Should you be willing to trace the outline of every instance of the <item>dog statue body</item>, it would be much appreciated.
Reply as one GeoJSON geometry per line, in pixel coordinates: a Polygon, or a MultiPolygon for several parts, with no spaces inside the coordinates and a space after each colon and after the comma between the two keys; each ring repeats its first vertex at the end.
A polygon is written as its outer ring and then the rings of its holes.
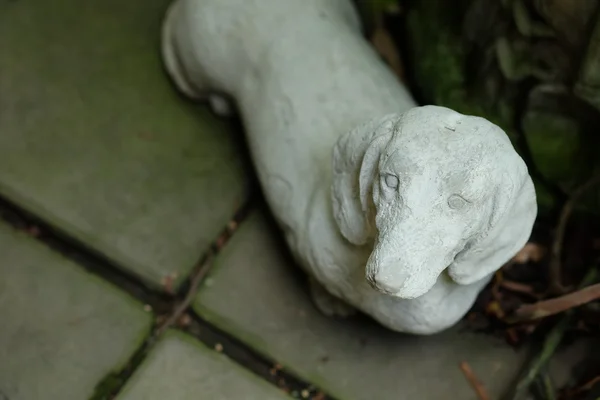
{"type": "Polygon", "coordinates": [[[208,99],[216,111],[226,115],[235,108],[243,120],[254,165],[269,205],[298,264],[309,274],[314,303],[327,315],[348,315],[358,309],[392,330],[415,334],[432,334],[453,326],[464,316],[494,272],[523,247],[530,235],[537,212],[534,188],[525,164],[501,129],[482,118],[463,115],[439,106],[417,106],[409,93],[362,36],[359,18],[350,0],[175,0],[167,10],[162,33],[162,53],[167,73],[181,92],[193,99],[208,99]]]}

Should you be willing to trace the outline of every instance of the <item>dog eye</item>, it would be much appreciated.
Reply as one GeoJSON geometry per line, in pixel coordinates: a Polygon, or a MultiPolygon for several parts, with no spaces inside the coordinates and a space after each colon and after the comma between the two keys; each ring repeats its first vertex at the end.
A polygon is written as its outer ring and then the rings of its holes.
{"type": "Polygon", "coordinates": [[[460,196],[455,194],[449,197],[448,202],[449,207],[453,209],[458,210],[464,207],[468,202],[467,200],[460,196]]]}
{"type": "Polygon", "coordinates": [[[399,181],[397,176],[389,174],[387,174],[384,179],[386,186],[387,186],[392,189],[396,189],[398,187],[399,181]]]}

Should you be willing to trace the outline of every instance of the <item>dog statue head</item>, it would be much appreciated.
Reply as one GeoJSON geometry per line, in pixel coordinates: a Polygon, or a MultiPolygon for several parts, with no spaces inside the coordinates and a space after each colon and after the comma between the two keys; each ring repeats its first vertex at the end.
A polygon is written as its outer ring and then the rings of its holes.
{"type": "Polygon", "coordinates": [[[366,123],[342,136],[335,145],[333,153],[333,181],[332,194],[334,215],[342,235],[354,245],[373,244],[373,249],[366,266],[366,278],[373,287],[383,293],[405,299],[417,298],[429,291],[443,272],[459,285],[467,285],[485,278],[497,270],[524,246],[530,235],[537,211],[535,190],[525,163],[515,150],[506,134],[497,126],[482,118],[463,115],[444,107],[425,106],[414,108],[401,115],[389,115],[379,120],[366,123]]]}

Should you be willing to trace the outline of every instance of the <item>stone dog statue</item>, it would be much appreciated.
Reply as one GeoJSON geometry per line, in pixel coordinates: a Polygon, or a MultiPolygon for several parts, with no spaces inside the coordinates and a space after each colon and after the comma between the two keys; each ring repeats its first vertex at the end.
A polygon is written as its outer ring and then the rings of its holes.
{"type": "Polygon", "coordinates": [[[162,54],[168,74],[179,90],[192,99],[208,99],[216,112],[226,115],[236,110],[243,120],[254,165],[267,201],[298,264],[309,274],[314,302],[326,315],[349,315],[357,308],[391,330],[415,334],[432,334],[453,326],[463,317],[495,271],[524,246],[530,235],[537,212],[534,188],[526,166],[502,129],[481,118],[462,115],[444,107],[418,105],[363,37],[358,15],[350,0],[175,0],[166,13],[162,34],[162,54]]]}

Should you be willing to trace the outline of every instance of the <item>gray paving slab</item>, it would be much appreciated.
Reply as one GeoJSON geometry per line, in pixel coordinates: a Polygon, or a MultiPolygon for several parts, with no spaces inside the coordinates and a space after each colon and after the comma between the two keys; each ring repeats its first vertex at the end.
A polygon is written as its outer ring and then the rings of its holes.
{"type": "Polygon", "coordinates": [[[291,398],[282,391],[232,361],[223,354],[208,348],[192,337],[177,331],[169,331],[154,348],[120,393],[116,400],[163,400],[167,399],[188,400],[204,399],[219,400],[283,400],[291,398]]]}
{"type": "Polygon", "coordinates": [[[386,330],[366,318],[359,317],[348,320],[329,319],[318,313],[308,298],[305,282],[285,250],[279,233],[262,211],[252,214],[225,248],[196,298],[194,307],[200,315],[251,346],[264,355],[282,364],[304,379],[318,385],[339,399],[354,400],[386,400],[443,399],[448,398],[465,400],[478,399],[458,366],[465,360],[482,381],[493,398],[499,398],[515,378],[527,355],[525,351],[516,352],[499,340],[467,331],[461,326],[431,337],[418,337],[403,335],[386,330]]]}
{"type": "Polygon", "coordinates": [[[240,152],[229,123],[213,117],[207,109],[180,99],[163,72],[159,56],[159,35],[161,19],[169,0],[107,0],[90,2],[74,0],[40,0],[8,1],[0,1],[0,193],[128,268],[151,284],[160,284],[162,277],[176,273],[181,280],[225,225],[247,194],[246,174],[240,162],[240,152]]]}
{"type": "Polygon", "coordinates": [[[0,330],[0,395],[0,399],[17,400],[49,400],[86,399],[91,396],[98,382],[108,374],[122,368],[150,331],[151,319],[149,314],[143,311],[143,305],[99,278],[86,272],[76,265],[37,241],[0,223],[0,319],[2,323],[0,330]]]}

